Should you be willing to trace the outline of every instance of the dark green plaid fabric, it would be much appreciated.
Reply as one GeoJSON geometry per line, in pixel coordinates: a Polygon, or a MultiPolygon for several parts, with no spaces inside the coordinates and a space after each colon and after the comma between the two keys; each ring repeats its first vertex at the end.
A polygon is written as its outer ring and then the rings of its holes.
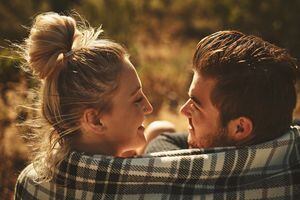
{"type": "Polygon", "coordinates": [[[273,141],[249,147],[245,147],[237,149],[233,147],[206,149],[189,149],[155,153],[149,154],[144,157],[130,158],[116,158],[105,156],[89,156],[73,151],[62,163],[57,171],[56,178],[53,182],[35,183],[36,174],[31,164],[24,169],[18,178],[16,186],[15,199],[142,199],[267,199],[300,199],[300,136],[299,127],[292,127],[290,131],[283,136],[273,141]]]}

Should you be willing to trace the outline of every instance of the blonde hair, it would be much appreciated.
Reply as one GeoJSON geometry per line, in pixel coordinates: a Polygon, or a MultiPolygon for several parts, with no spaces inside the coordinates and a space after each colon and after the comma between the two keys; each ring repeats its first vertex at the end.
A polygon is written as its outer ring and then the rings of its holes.
{"type": "Polygon", "coordinates": [[[70,151],[70,139],[73,134],[80,134],[80,129],[79,120],[86,108],[94,108],[102,112],[109,112],[111,108],[110,99],[118,84],[118,78],[127,54],[123,47],[118,44],[108,40],[98,38],[102,31],[102,28],[94,29],[86,25],[78,26],[74,18],[53,13],[45,13],[37,16],[30,31],[30,35],[22,46],[22,54],[25,61],[24,69],[29,70],[41,81],[40,106],[41,114],[53,130],[38,130],[33,137],[39,140],[32,145],[36,150],[32,161],[37,172],[39,181],[51,180],[54,176],[55,169],[70,151]]]}

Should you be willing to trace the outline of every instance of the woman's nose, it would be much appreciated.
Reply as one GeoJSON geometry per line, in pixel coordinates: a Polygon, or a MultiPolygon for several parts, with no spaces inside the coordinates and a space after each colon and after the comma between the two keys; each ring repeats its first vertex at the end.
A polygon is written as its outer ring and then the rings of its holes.
{"type": "Polygon", "coordinates": [[[144,114],[147,114],[145,115],[152,113],[153,112],[153,108],[151,104],[147,98],[145,96],[145,102],[143,110],[144,114]]]}

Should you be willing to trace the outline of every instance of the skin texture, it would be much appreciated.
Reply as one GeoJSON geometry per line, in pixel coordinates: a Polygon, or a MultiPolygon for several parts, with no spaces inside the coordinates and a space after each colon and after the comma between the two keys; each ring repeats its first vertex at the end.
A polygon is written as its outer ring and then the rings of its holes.
{"type": "Polygon", "coordinates": [[[111,113],[102,116],[101,118],[103,122],[107,128],[106,133],[110,142],[115,144],[117,148],[123,151],[133,150],[146,144],[146,140],[144,134],[144,130],[139,130],[139,128],[142,124],[144,120],[145,115],[150,114],[153,109],[147,98],[143,92],[141,82],[134,68],[130,62],[128,62],[123,71],[121,75],[120,83],[120,87],[116,94],[112,100],[113,104],[113,108],[111,113]]]}
{"type": "Polygon", "coordinates": [[[135,69],[128,59],[126,60],[120,76],[118,89],[116,91],[112,99],[112,109],[109,113],[99,114],[96,115],[94,110],[92,110],[85,112],[82,122],[83,132],[81,140],[81,148],[87,150],[90,152],[94,153],[124,157],[132,156],[135,150],[142,147],[147,143],[144,134],[144,128],[142,124],[146,115],[151,113],[153,109],[147,98],[143,92],[141,82],[137,74],[135,69]]]}
{"type": "Polygon", "coordinates": [[[229,146],[233,143],[232,139],[228,133],[227,128],[221,127],[219,110],[212,104],[210,97],[212,91],[216,83],[216,80],[209,78],[204,78],[200,73],[194,72],[193,80],[190,86],[189,93],[190,98],[187,101],[181,108],[181,113],[187,117],[189,122],[189,129],[188,141],[190,148],[207,148],[221,146],[229,146]]]}

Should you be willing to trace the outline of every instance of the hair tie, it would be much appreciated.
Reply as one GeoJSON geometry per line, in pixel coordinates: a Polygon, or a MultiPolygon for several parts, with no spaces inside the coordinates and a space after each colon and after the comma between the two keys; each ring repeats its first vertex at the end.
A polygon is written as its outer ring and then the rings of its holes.
{"type": "Polygon", "coordinates": [[[71,50],[69,51],[65,53],[64,54],[65,59],[66,58],[72,55],[73,55],[74,52],[71,50]]]}

